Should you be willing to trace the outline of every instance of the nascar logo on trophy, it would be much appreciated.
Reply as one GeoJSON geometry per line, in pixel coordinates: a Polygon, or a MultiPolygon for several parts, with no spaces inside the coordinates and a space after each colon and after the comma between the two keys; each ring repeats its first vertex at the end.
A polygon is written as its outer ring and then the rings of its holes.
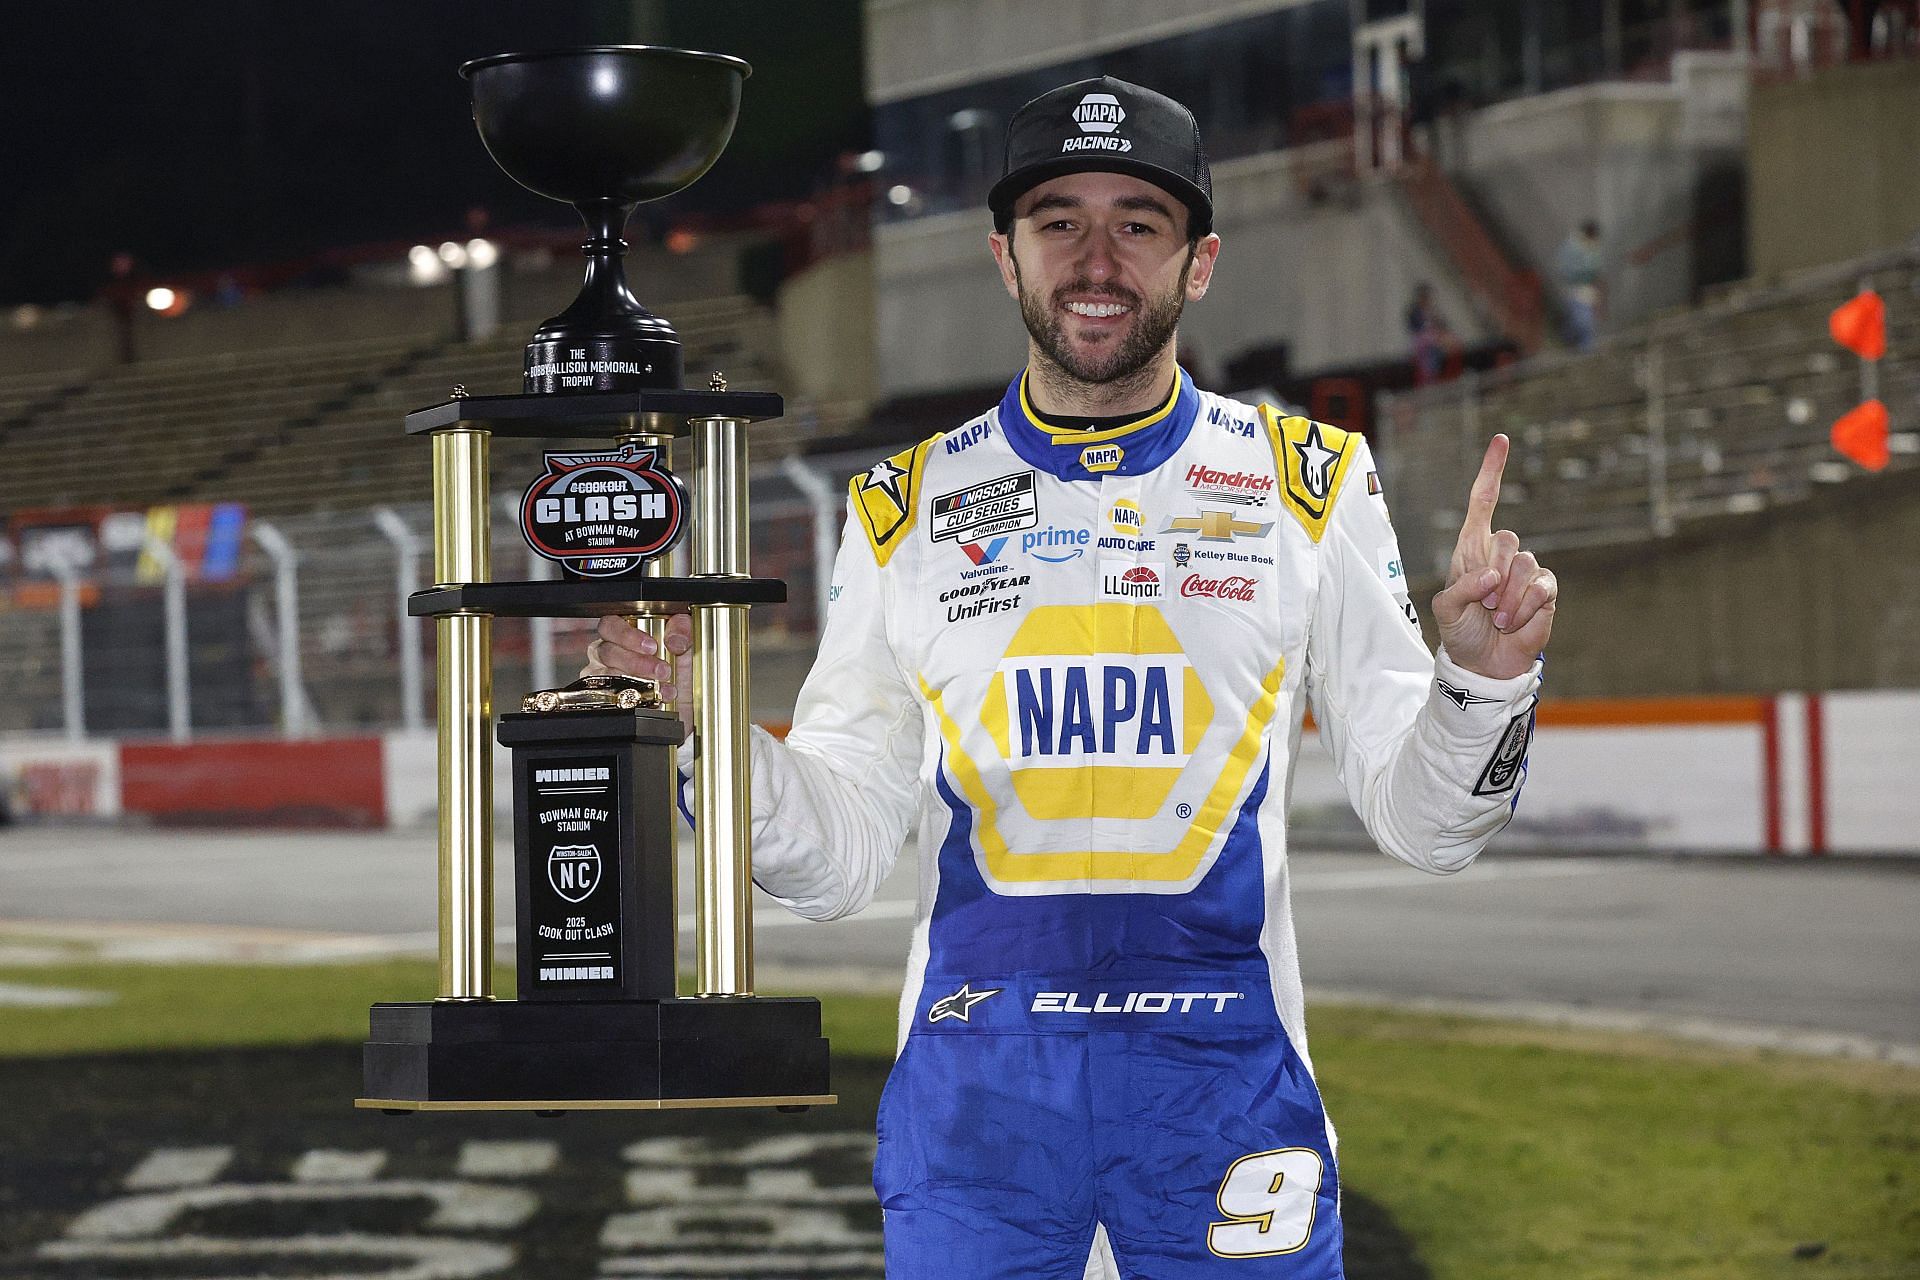
{"type": "Polygon", "coordinates": [[[433,447],[435,586],[410,598],[409,613],[436,618],[439,807],[440,989],[436,1000],[374,1005],[359,1106],[393,1111],[806,1106],[833,1102],[818,1001],[754,995],[750,919],[747,609],[785,599],[784,583],[748,572],[747,427],[782,415],[778,394],[729,391],[718,373],[701,390],[682,387],[682,349],[669,322],[641,307],[624,278],[622,229],[635,204],[673,194],[706,173],[730,139],[749,65],[724,55],[648,46],[598,46],[481,58],[459,69],[471,85],[474,120],[487,150],[507,174],[534,192],[575,205],[588,225],[586,281],[574,303],[541,326],[526,349],[521,395],[456,398],[406,415],[406,429],[433,447]],[[629,616],[663,645],[667,618],[683,609],[693,614],[693,721],[699,749],[688,790],[694,827],[695,921],[693,995],[677,994],[674,808],[683,719],[652,681],[600,675],[528,694],[495,724],[491,664],[492,618],[629,616]],[[600,436],[609,446],[550,450],[521,493],[519,530],[532,550],[561,566],[560,580],[492,581],[489,441],[496,435],[570,442],[600,436]],[[492,748],[495,737],[512,755],[517,999],[493,994],[492,748]],[[675,444],[691,442],[692,492],[673,472],[675,444]],[[686,541],[690,572],[672,577],[665,556],[686,541]]]}

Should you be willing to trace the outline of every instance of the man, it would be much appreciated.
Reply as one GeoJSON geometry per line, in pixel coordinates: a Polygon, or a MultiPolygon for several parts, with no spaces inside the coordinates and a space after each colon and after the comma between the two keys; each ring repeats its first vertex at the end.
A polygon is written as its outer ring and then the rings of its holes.
{"type": "MultiPolygon", "coordinates": [[[[992,191],[992,254],[1030,332],[1029,363],[994,410],[856,475],[833,587],[837,598],[785,744],[754,735],[755,880],[800,915],[835,919],[866,905],[917,818],[921,895],[902,1003],[902,1051],[881,1099],[875,1181],[884,1209],[890,1277],[1077,1277],[1114,1259],[1127,1277],[1341,1275],[1335,1147],[1308,1064],[1285,860],[1284,801],[1308,699],[1356,808],[1387,852],[1435,873],[1462,868],[1506,821],[1523,773],[1540,654],[1556,604],[1554,579],[1491,522],[1507,441],[1490,445],[1436,612],[1446,652],[1429,655],[1406,597],[1379,481],[1361,436],[1199,392],[1173,361],[1181,308],[1207,294],[1218,257],[1206,161],[1187,109],[1141,87],[1102,77],[1043,94],[1012,119],[1005,175],[992,191]]],[[[587,668],[670,681],[674,670],[624,621],[604,619],[587,668]]]]}
{"type": "Polygon", "coordinates": [[[1598,326],[1605,312],[1606,295],[1599,223],[1587,219],[1564,240],[1556,256],[1555,267],[1564,307],[1568,342],[1578,352],[1592,351],[1597,338],[1598,326]]]}

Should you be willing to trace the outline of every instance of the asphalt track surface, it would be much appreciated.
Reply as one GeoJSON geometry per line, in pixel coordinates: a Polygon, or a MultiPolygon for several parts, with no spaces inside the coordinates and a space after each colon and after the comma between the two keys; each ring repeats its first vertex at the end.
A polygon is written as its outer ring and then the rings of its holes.
{"type": "MultiPolygon", "coordinates": [[[[1293,902],[1309,996],[1383,1001],[1706,1035],[1709,1039],[1920,1059],[1920,861],[1691,858],[1510,854],[1496,847],[1455,877],[1429,877],[1374,854],[1304,850],[1293,854],[1293,902]]],[[[434,846],[431,832],[285,835],[39,827],[0,831],[0,929],[74,926],[114,954],[297,957],[433,951],[436,925],[434,846]]],[[[755,910],[757,959],[766,985],[898,991],[916,890],[910,852],[869,908],[854,918],[822,925],[799,920],[762,896],[755,910]]],[[[509,846],[498,850],[500,947],[510,955],[512,901],[509,846]]],[[[690,939],[691,917],[682,913],[682,948],[690,939]]]]}

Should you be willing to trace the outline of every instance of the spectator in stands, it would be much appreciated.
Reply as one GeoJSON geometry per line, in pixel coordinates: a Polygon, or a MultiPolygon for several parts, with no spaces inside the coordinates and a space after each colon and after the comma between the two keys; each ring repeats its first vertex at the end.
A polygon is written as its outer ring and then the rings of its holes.
{"type": "Polygon", "coordinates": [[[109,279],[102,291],[114,324],[117,360],[123,364],[131,364],[136,360],[135,315],[139,304],[138,265],[133,253],[121,250],[113,255],[109,263],[109,279]]]}
{"type": "Polygon", "coordinates": [[[1416,386],[1424,386],[1441,380],[1448,349],[1452,344],[1452,336],[1444,318],[1439,312],[1433,298],[1432,285],[1423,281],[1416,285],[1407,314],[1407,321],[1416,386]]]}
{"type": "Polygon", "coordinates": [[[1606,298],[1599,224],[1588,218],[1563,242],[1556,257],[1555,272],[1561,290],[1568,343],[1580,352],[1591,351],[1595,341],[1599,322],[1604,316],[1606,298]]]}

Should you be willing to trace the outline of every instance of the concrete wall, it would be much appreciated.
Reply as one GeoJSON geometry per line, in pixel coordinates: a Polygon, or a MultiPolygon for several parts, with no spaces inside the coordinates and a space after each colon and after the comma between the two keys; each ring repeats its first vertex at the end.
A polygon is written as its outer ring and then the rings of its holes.
{"type": "MultiPolygon", "coordinates": [[[[1433,282],[1441,309],[1457,332],[1473,341],[1486,335],[1466,295],[1389,183],[1358,184],[1342,199],[1311,203],[1303,193],[1303,171],[1325,164],[1325,153],[1315,147],[1222,162],[1213,172],[1217,230],[1224,240],[1219,272],[1208,298],[1188,308],[1180,336],[1216,367],[1251,348],[1287,341],[1296,370],[1310,370],[1336,362],[1403,356],[1407,351],[1404,311],[1416,281],[1433,282]]],[[[1006,381],[1024,362],[1025,331],[992,263],[986,240],[992,224],[984,208],[976,213],[944,215],[881,225],[875,228],[876,332],[879,386],[883,397],[1006,381]]]]}
{"type": "Polygon", "coordinates": [[[1028,0],[866,0],[868,99],[877,104],[1140,43],[1297,4],[1304,0],[1053,0],[1041,5],[1028,0]]]}
{"type": "Polygon", "coordinates": [[[1748,167],[1750,220],[1749,259],[1755,275],[1772,275],[1856,256],[1897,243],[1920,230],[1920,62],[1906,60],[1831,69],[1806,80],[1757,87],[1753,93],[1748,167]]]}
{"type": "Polygon", "coordinates": [[[1920,567],[1912,551],[1920,545],[1920,475],[1909,473],[1853,480],[1835,491],[1781,512],[1725,521],[1714,536],[1681,543],[1649,543],[1606,551],[1558,552],[1545,558],[1561,582],[1563,598],[1550,651],[1548,681],[1557,696],[1920,687],[1920,567]]]}
{"type": "MultiPolygon", "coordinates": [[[[1665,83],[1599,83],[1493,105],[1456,123],[1437,125],[1436,148],[1446,164],[1479,199],[1512,246],[1551,287],[1555,254],[1568,233],[1588,217],[1600,223],[1606,255],[1610,326],[1624,325],[1663,308],[1690,302],[1705,263],[1697,260],[1701,239],[1736,234],[1738,223],[1717,228],[1702,223],[1713,211],[1700,208],[1700,188],[1739,163],[1745,134],[1745,70],[1732,54],[1690,53],[1675,56],[1672,81],[1665,83]],[[1628,260],[1633,250],[1657,245],[1643,263],[1628,260]]],[[[1557,311],[1558,299],[1549,294],[1549,314],[1557,311]]]]}
{"type": "Polygon", "coordinates": [[[820,404],[829,403],[862,415],[875,397],[874,266],[871,252],[841,254],[818,263],[783,283],[776,304],[781,363],[790,381],[781,389],[790,397],[820,404]]]}

